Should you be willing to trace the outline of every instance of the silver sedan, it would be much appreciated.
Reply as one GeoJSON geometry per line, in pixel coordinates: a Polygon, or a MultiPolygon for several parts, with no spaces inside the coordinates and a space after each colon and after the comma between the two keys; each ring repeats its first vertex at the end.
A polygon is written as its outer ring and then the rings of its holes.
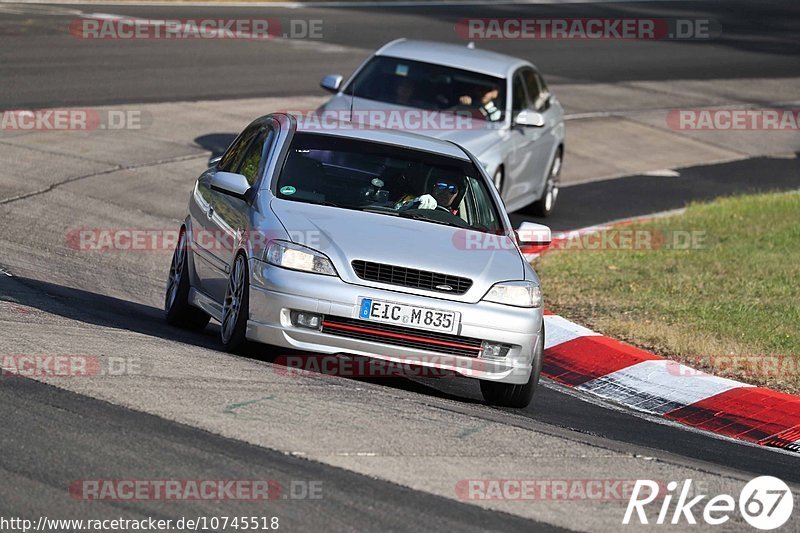
{"type": "Polygon", "coordinates": [[[399,39],[383,46],[364,62],[345,84],[341,75],[326,75],[320,85],[335,95],[318,111],[336,114],[363,111],[367,119],[456,142],[474,153],[491,176],[510,213],[530,205],[532,214],[546,218],[553,210],[559,193],[559,180],[564,152],[565,130],[562,107],[534,65],[521,59],[472,47],[434,42],[399,39]],[[411,109],[423,109],[440,115],[429,120],[394,120],[390,113],[409,113],[411,109]],[[448,123],[444,115],[467,113],[473,120],[448,123]]]}
{"type": "Polygon", "coordinates": [[[545,244],[551,239],[548,227],[533,225],[524,233],[514,231],[485,170],[469,152],[452,143],[400,131],[343,127],[339,129],[303,129],[292,115],[272,114],[253,121],[196,181],[170,269],[165,300],[166,319],[173,325],[202,329],[212,317],[220,323],[221,342],[229,351],[239,351],[247,340],[307,352],[361,356],[444,371],[479,379],[485,399],[492,404],[522,407],[530,403],[541,371],[544,333],[542,296],[538,277],[522,255],[519,243],[545,244]]]}

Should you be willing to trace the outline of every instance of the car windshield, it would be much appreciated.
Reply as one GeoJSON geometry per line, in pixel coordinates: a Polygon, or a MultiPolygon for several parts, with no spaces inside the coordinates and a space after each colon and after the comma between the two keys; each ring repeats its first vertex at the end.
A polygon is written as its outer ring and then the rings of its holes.
{"type": "Polygon", "coordinates": [[[496,206],[479,171],[472,162],[434,153],[410,149],[405,147],[337,136],[299,132],[295,134],[276,185],[277,198],[415,219],[429,223],[448,225],[499,234],[503,229],[496,206]]]}
{"type": "Polygon", "coordinates": [[[387,103],[430,110],[453,112],[468,112],[475,118],[495,122],[503,120],[505,116],[506,94],[504,79],[450,67],[391,57],[377,56],[372,58],[356,77],[344,90],[345,94],[387,103]]]}

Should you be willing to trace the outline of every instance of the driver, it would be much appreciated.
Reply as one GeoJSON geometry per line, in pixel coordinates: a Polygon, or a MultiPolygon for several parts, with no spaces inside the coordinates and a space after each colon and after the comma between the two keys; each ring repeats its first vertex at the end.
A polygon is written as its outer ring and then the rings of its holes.
{"type": "Polygon", "coordinates": [[[401,210],[412,209],[440,209],[445,210],[454,215],[458,215],[458,207],[453,205],[460,192],[459,186],[451,179],[444,178],[436,180],[432,183],[430,193],[405,201],[400,207],[401,210]]]}
{"type": "Polygon", "coordinates": [[[498,108],[496,102],[499,96],[499,88],[495,86],[487,88],[473,88],[473,95],[462,95],[459,99],[460,104],[468,106],[476,106],[484,117],[491,121],[496,121],[500,119],[502,115],[502,110],[498,108]]]}

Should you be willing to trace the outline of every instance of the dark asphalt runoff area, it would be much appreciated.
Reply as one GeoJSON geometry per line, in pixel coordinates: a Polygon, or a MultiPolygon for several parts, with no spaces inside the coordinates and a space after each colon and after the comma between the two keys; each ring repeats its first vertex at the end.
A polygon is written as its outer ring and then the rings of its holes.
{"type": "Polygon", "coordinates": [[[800,153],[793,157],[758,157],[732,162],[697,166],[678,170],[679,176],[637,175],[576,185],[563,189],[558,200],[558,208],[551,217],[544,219],[531,216],[523,209],[509,215],[514,226],[525,220],[546,224],[554,231],[574,230],[621,219],[642,216],[682,208],[691,202],[703,202],[726,196],[800,189],[800,153]]]}
{"type": "MultiPolygon", "coordinates": [[[[88,517],[95,519],[114,518],[172,520],[203,517],[242,516],[279,520],[279,531],[357,531],[359,523],[374,531],[426,531],[434,527],[446,531],[543,531],[544,524],[410,489],[343,470],[222,437],[23,378],[5,377],[0,385],[0,419],[4,428],[0,435],[0,476],[0,516],[37,520],[39,516],[62,519],[88,517]],[[109,479],[268,480],[281,488],[265,501],[81,501],[67,490],[77,480],[109,479]]],[[[562,531],[548,524],[547,531],[562,531]]]]}

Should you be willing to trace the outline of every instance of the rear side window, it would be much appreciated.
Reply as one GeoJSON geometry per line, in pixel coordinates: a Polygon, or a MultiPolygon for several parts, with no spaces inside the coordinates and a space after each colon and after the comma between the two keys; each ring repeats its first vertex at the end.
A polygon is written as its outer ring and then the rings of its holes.
{"type": "Polygon", "coordinates": [[[484,228],[497,228],[501,227],[494,209],[492,207],[493,203],[489,197],[486,188],[481,186],[477,179],[472,177],[468,177],[469,183],[469,189],[474,197],[473,198],[474,205],[470,214],[472,218],[469,222],[474,226],[484,228]]]}
{"type": "Polygon", "coordinates": [[[260,127],[259,125],[254,125],[249,127],[237,137],[234,141],[228,148],[221,158],[217,166],[218,170],[226,172],[236,172],[236,169],[242,160],[245,151],[252,141],[258,132],[260,127]]]}
{"type": "Polygon", "coordinates": [[[541,111],[546,108],[547,101],[550,94],[545,82],[539,74],[532,70],[528,69],[523,72],[523,76],[527,90],[529,106],[532,110],[541,111]]]}
{"type": "Polygon", "coordinates": [[[515,114],[528,108],[528,102],[523,79],[520,74],[516,74],[513,79],[512,92],[512,100],[513,110],[515,114]]]}
{"type": "Polygon", "coordinates": [[[262,163],[269,152],[269,148],[274,138],[274,131],[270,128],[258,133],[242,157],[242,161],[238,168],[238,173],[244,175],[251,186],[255,185],[258,178],[262,163]]]}

